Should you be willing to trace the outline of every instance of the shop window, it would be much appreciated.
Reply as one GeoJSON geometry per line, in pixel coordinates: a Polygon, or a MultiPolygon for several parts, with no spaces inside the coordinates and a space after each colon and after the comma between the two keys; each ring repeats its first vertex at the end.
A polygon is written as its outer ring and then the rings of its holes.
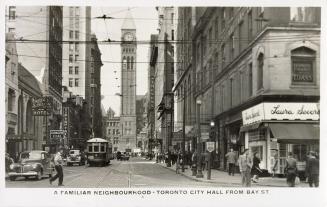
{"type": "Polygon", "coordinates": [[[298,161],[302,161],[300,162],[306,161],[307,151],[307,147],[306,145],[296,144],[294,145],[293,146],[293,150],[294,158],[298,161]]]}
{"type": "Polygon", "coordinates": [[[315,55],[316,57],[315,51],[312,50],[306,47],[301,47],[291,51],[292,69],[292,83],[293,85],[300,84],[314,84],[315,82],[315,72],[316,68],[315,61],[315,55]]]}
{"type": "Polygon", "coordinates": [[[255,146],[251,147],[251,150],[252,154],[257,153],[258,158],[261,160],[262,160],[263,156],[263,146],[255,146]]]}

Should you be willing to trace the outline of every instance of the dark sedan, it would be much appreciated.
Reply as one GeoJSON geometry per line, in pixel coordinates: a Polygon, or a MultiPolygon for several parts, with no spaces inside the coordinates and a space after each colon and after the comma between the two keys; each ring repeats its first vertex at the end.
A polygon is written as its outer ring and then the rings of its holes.
{"type": "Polygon", "coordinates": [[[53,169],[50,156],[46,151],[40,151],[34,150],[36,151],[29,151],[23,152],[20,154],[20,158],[18,163],[14,163],[10,165],[8,174],[11,181],[15,180],[18,177],[23,177],[27,178],[30,177],[34,177],[38,180],[41,180],[44,175],[49,175],[47,176],[51,177],[53,169]]]}

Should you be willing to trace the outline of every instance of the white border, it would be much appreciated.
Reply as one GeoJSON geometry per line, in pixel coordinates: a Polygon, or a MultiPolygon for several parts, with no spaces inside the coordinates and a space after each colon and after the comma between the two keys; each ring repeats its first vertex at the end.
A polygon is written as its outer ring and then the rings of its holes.
{"type": "MultiPolygon", "coordinates": [[[[63,1],[55,0],[8,0],[0,2],[0,24],[4,32],[4,13],[6,4],[29,5],[74,5],[85,6],[89,5],[94,6],[135,6],[139,7],[168,6],[270,6],[322,6],[321,58],[321,79],[320,83],[321,99],[321,141],[320,145],[321,158],[320,189],[298,188],[294,189],[286,188],[267,188],[271,192],[267,195],[246,196],[244,195],[221,195],[214,196],[192,195],[189,194],[185,196],[177,195],[162,195],[158,196],[154,195],[141,197],[135,196],[53,196],[54,189],[47,188],[37,189],[24,188],[22,189],[4,188],[4,170],[0,170],[0,206],[74,206],[181,206],[221,206],[225,205],[230,206],[263,206],[267,207],[286,206],[327,206],[326,187],[326,181],[327,175],[326,166],[326,152],[323,147],[327,145],[326,137],[327,133],[326,117],[326,108],[327,104],[325,94],[327,90],[326,82],[326,78],[327,54],[326,49],[327,43],[326,26],[327,16],[326,1],[322,0],[263,0],[259,1],[249,0],[214,0],[191,0],[193,1],[185,0],[153,0],[110,0],[68,0],[63,1]]],[[[1,117],[0,120],[1,128],[4,129],[5,104],[4,99],[4,86],[5,82],[4,69],[4,56],[5,52],[4,41],[5,33],[1,31],[0,38],[1,45],[0,52],[3,58],[0,58],[1,73],[0,78],[1,97],[0,108],[1,117]]],[[[5,139],[4,130],[2,130],[0,149],[0,169],[4,169],[4,149],[5,139]]],[[[167,189],[168,188],[152,188],[151,191],[167,189]]],[[[231,189],[238,190],[242,188],[222,188],[222,190],[231,189]]],[[[102,190],[100,189],[84,189],[87,190],[102,190]]]]}

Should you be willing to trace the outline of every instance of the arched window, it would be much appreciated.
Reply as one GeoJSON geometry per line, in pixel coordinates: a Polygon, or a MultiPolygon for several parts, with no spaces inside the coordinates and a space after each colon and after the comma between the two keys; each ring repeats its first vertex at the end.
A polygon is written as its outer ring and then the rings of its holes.
{"type": "Polygon", "coordinates": [[[23,102],[23,97],[21,96],[19,96],[18,103],[18,134],[22,134],[23,132],[23,120],[24,114],[23,116],[24,111],[23,102]]]}
{"type": "Polygon", "coordinates": [[[258,90],[262,88],[263,88],[263,75],[264,59],[264,54],[260,53],[257,59],[257,64],[258,62],[257,69],[258,67],[257,74],[257,88],[258,90]]]}
{"type": "Polygon", "coordinates": [[[127,70],[130,69],[130,59],[128,55],[127,60],[127,70]]]}
{"type": "Polygon", "coordinates": [[[34,125],[33,121],[32,106],[32,102],[33,101],[29,100],[26,107],[26,131],[28,134],[32,134],[33,132],[34,125]]]}
{"type": "Polygon", "coordinates": [[[132,55],[131,60],[131,70],[135,69],[134,68],[133,66],[134,66],[133,62],[134,64],[134,57],[132,55]]]}
{"type": "Polygon", "coordinates": [[[292,71],[292,84],[296,85],[297,84],[315,84],[316,80],[315,76],[316,72],[316,52],[313,50],[309,48],[305,47],[300,47],[291,51],[292,71]]]}

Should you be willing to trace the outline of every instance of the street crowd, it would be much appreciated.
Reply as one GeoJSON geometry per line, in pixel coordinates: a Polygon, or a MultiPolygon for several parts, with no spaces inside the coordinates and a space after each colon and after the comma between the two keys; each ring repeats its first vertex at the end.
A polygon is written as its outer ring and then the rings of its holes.
{"type": "MultiPolygon", "coordinates": [[[[229,152],[225,156],[227,164],[227,169],[228,175],[233,176],[239,171],[241,175],[241,182],[243,187],[250,187],[252,183],[259,183],[259,177],[263,176],[266,173],[260,167],[261,160],[257,151],[252,153],[246,148],[240,156],[231,148],[229,152]]],[[[184,164],[185,168],[189,168],[195,170],[198,164],[197,159],[200,159],[201,166],[200,167],[201,170],[208,170],[208,164],[210,160],[208,152],[202,153],[198,157],[196,151],[192,152],[186,151],[184,157],[182,151],[175,151],[169,154],[157,154],[157,162],[167,164],[167,166],[171,166],[176,164],[176,173],[178,173],[181,168],[182,164],[184,164]]],[[[319,187],[319,156],[317,152],[311,151],[307,155],[305,173],[305,177],[310,187],[319,187]]],[[[300,183],[300,178],[299,171],[297,168],[297,160],[291,151],[286,159],[286,165],[284,171],[286,179],[287,185],[290,187],[295,187],[296,183],[300,183]]],[[[277,158],[272,170],[275,172],[277,165],[277,158]]],[[[210,161],[213,163],[217,160],[215,157],[210,161]]],[[[274,172],[271,176],[275,176],[274,172]]],[[[210,166],[215,166],[214,164],[210,166]]]]}

